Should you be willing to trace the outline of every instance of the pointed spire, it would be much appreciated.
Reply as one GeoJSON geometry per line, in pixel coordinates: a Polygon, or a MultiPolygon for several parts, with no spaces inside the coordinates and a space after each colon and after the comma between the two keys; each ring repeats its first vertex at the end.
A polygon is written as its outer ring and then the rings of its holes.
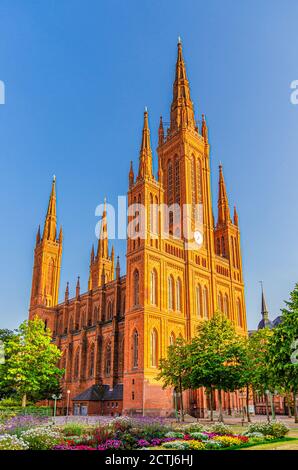
{"type": "Polygon", "coordinates": [[[50,196],[49,201],[47,213],[45,221],[43,234],[43,238],[49,240],[56,241],[56,178],[54,174],[52,182],[52,187],[50,196]]]}
{"type": "Polygon", "coordinates": [[[264,320],[265,324],[269,322],[269,314],[265,297],[263,286],[263,281],[260,281],[261,287],[261,311],[262,319],[264,320]]]}
{"type": "Polygon", "coordinates": [[[78,299],[80,296],[80,277],[79,275],[77,279],[76,290],[76,298],[78,299]]]}
{"type": "Polygon", "coordinates": [[[116,279],[120,279],[120,260],[118,255],[117,257],[116,272],[116,279]]]}
{"type": "Polygon", "coordinates": [[[146,177],[153,178],[152,163],[152,154],[150,140],[150,133],[148,121],[148,113],[147,108],[145,108],[144,115],[144,122],[142,136],[142,140],[139,159],[139,168],[138,179],[142,179],[146,177]]]}
{"type": "Polygon", "coordinates": [[[201,134],[204,139],[205,139],[206,143],[208,142],[208,130],[205,118],[205,116],[206,115],[202,114],[202,119],[201,134]]]}
{"type": "Polygon", "coordinates": [[[63,235],[62,226],[60,226],[59,235],[58,239],[61,244],[63,237],[63,235]]]}
{"type": "Polygon", "coordinates": [[[130,164],[129,179],[129,189],[131,189],[133,187],[134,183],[134,174],[133,167],[133,163],[131,160],[130,164]]]}
{"type": "Polygon", "coordinates": [[[38,229],[36,236],[36,246],[40,243],[41,237],[40,226],[39,224],[38,229]]]}
{"type": "Polygon", "coordinates": [[[97,257],[107,259],[108,257],[108,241],[107,220],[106,201],[106,197],[104,200],[104,207],[102,217],[100,233],[98,244],[97,257]]]}
{"type": "Polygon", "coordinates": [[[218,216],[217,225],[221,225],[226,224],[231,221],[230,216],[230,211],[228,201],[223,173],[222,169],[222,165],[220,162],[219,169],[219,182],[218,203],[218,216]]]}
{"type": "Polygon", "coordinates": [[[161,146],[164,142],[164,130],[162,116],[160,116],[160,121],[158,133],[158,145],[161,146]]]}
{"type": "Polygon", "coordinates": [[[91,265],[94,261],[95,255],[94,248],[94,244],[92,244],[92,246],[90,258],[90,263],[91,265]]]}
{"type": "Polygon", "coordinates": [[[69,283],[68,281],[66,285],[65,296],[65,302],[67,303],[69,299],[69,283]]]}
{"type": "Polygon", "coordinates": [[[234,225],[238,227],[239,223],[237,209],[236,211],[236,206],[234,206],[234,212],[233,219],[234,225]]]}
{"type": "Polygon", "coordinates": [[[194,115],[193,104],[190,97],[190,90],[187,78],[185,65],[182,52],[182,46],[181,39],[178,37],[178,45],[175,80],[173,86],[173,98],[171,108],[171,116],[170,133],[179,130],[179,129],[188,127],[196,129],[196,125],[194,115]]]}

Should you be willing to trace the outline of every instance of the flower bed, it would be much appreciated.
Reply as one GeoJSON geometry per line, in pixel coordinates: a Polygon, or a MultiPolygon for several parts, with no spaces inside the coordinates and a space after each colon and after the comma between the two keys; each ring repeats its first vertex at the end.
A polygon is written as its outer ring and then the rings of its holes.
{"type": "Polygon", "coordinates": [[[149,449],[196,450],[215,450],[238,449],[270,441],[277,441],[283,439],[289,429],[281,423],[274,422],[267,425],[253,424],[242,434],[233,434],[233,428],[220,423],[205,427],[198,423],[185,425],[169,424],[162,419],[142,418],[116,418],[108,422],[101,423],[96,426],[85,425],[80,423],[69,423],[63,426],[54,426],[36,417],[13,417],[5,423],[0,430],[0,449],[23,450],[91,450],[105,451],[110,450],[145,450],[149,449]]]}

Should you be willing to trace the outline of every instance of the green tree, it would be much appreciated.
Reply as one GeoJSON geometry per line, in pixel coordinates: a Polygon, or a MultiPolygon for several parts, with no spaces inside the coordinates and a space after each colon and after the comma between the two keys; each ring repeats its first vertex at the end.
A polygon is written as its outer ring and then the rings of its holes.
{"type": "MultiPolygon", "coordinates": [[[[0,352],[0,384],[1,382],[1,377],[5,377],[7,373],[7,366],[8,354],[6,346],[7,341],[12,338],[15,334],[15,332],[7,329],[0,329],[0,343],[1,347],[0,352]]],[[[7,381],[5,386],[0,387],[0,398],[3,398],[12,394],[13,390],[12,391],[12,386],[7,381]]]]}
{"type": "Polygon", "coordinates": [[[284,389],[286,393],[293,394],[294,400],[294,405],[295,423],[298,423],[297,401],[298,389],[298,362],[297,364],[298,355],[298,284],[296,284],[294,289],[290,294],[290,300],[285,302],[287,308],[282,309],[282,320],[280,324],[275,327],[269,344],[268,359],[274,375],[280,387],[284,389]]]}
{"type": "Polygon", "coordinates": [[[240,388],[243,384],[243,380],[242,376],[245,365],[245,339],[236,333],[234,325],[223,315],[219,313],[215,313],[213,317],[208,321],[203,322],[199,325],[197,335],[191,342],[188,349],[187,362],[186,366],[190,373],[189,378],[191,384],[191,388],[195,389],[202,386],[207,388],[210,392],[211,413],[213,412],[212,401],[214,389],[218,389],[219,413],[219,421],[223,421],[222,404],[222,391],[234,391],[240,388]]]}
{"type": "Polygon", "coordinates": [[[44,322],[36,317],[33,321],[24,321],[20,326],[16,334],[9,337],[5,343],[5,349],[7,356],[5,363],[5,373],[0,373],[0,389],[4,388],[9,388],[22,398],[22,406],[26,406],[26,400],[28,396],[34,400],[46,398],[52,389],[56,391],[59,386],[59,381],[63,374],[63,370],[61,370],[57,367],[57,363],[61,355],[61,351],[52,343],[50,330],[44,328],[44,322]]]}
{"type": "Polygon", "coordinates": [[[269,420],[268,391],[272,393],[275,389],[275,385],[274,376],[268,362],[268,352],[270,339],[274,332],[268,328],[264,328],[255,332],[248,338],[246,343],[245,366],[243,372],[243,381],[246,387],[246,404],[248,421],[250,418],[248,410],[249,392],[249,387],[252,386],[254,393],[256,392],[265,395],[266,405],[266,411],[268,422],[269,420]]]}
{"type": "Polygon", "coordinates": [[[186,362],[188,353],[188,349],[186,343],[182,338],[178,338],[175,344],[168,347],[168,353],[166,358],[160,360],[159,367],[160,372],[155,380],[161,380],[163,383],[163,388],[170,387],[174,387],[175,397],[177,397],[177,391],[180,397],[180,409],[182,421],[184,421],[183,395],[183,391],[190,388],[189,375],[188,371],[186,368],[186,362]]]}

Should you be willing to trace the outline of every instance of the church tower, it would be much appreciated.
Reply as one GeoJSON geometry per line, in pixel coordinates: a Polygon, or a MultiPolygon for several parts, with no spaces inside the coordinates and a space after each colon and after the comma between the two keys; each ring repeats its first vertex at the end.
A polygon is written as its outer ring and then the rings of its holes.
{"type": "Polygon", "coordinates": [[[37,233],[34,254],[34,260],[29,317],[31,320],[37,315],[44,320],[53,333],[55,329],[54,318],[54,308],[58,303],[59,284],[62,252],[62,228],[60,228],[59,234],[57,239],[56,195],[56,180],[54,175],[52,183],[52,186],[42,237],[39,228],[37,233]]]}
{"type": "MultiPolygon", "coordinates": [[[[173,392],[169,389],[163,390],[157,379],[159,359],[166,356],[168,347],[180,337],[190,340],[195,334],[199,323],[211,317],[215,311],[220,311],[234,322],[239,332],[246,335],[246,321],[238,220],[236,209],[233,222],[230,217],[227,195],[221,165],[219,178],[218,219],[215,227],[212,206],[208,130],[206,120],[203,114],[200,127],[196,122],[182,50],[182,45],[179,39],[169,127],[166,131],[161,117],[158,132],[158,170],[156,179],[152,170],[152,154],[147,110],[145,110],[138,174],[135,180],[132,164],[129,173],[127,263],[125,328],[124,385],[123,411],[127,413],[166,414],[173,412],[174,404],[173,392]]],[[[185,393],[185,406],[189,411],[193,403],[204,408],[205,393],[185,393]]]]}
{"type": "Polygon", "coordinates": [[[113,246],[109,255],[108,239],[107,216],[106,198],[104,201],[104,207],[102,216],[100,232],[99,236],[96,257],[95,255],[93,245],[91,250],[90,265],[89,283],[88,284],[89,290],[95,289],[97,287],[101,286],[110,281],[114,280],[114,248],[113,246]]]}

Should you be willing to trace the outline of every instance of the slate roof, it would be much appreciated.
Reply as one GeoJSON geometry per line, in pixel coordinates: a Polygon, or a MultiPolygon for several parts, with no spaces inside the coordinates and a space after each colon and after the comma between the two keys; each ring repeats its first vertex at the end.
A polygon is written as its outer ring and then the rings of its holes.
{"type": "Polygon", "coordinates": [[[108,385],[93,385],[89,388],[82,392],[72,399],[74,401],[102,401],[119,400],[123,400],[123,384],[117,384],[111,391],[108,385]]]}

